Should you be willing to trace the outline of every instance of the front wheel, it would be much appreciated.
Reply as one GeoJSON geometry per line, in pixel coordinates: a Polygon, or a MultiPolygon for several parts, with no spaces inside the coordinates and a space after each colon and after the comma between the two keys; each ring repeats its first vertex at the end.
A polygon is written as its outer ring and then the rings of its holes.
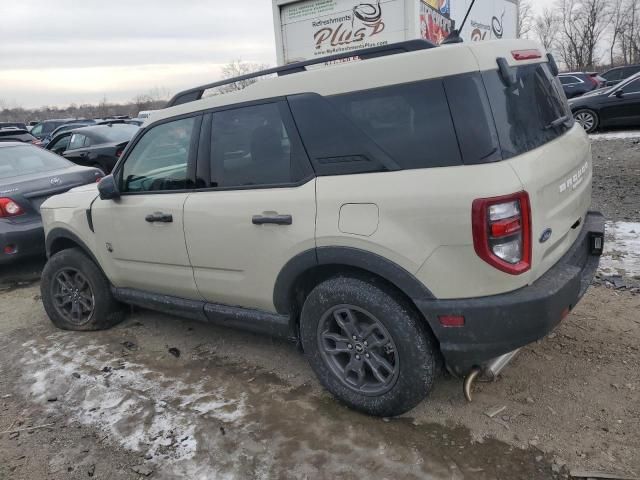
{"type": "Polygon", "coordinates": [[[598,118],[596,113],[591,110],[586,109],[582,110],[579,110],[573,114],[576,121],[580,124],[587,133],[591,133],[597,129],[598,125],[598,118]]]}
{"type": "Polygon", "coordinates": [[[62,329],[86,331],[106,329],[120,322],[123,318],[122,306],[113,298],[108,280],[94,262],[78,248],[71,248],[59,252],[51,256],[43,270],[41,285],[41,295],[45,310],[53,324],[62,329]]]}
{"type": "Polygon", "coordinates": [[[309,294],[302,309],[300,330],[303,348],[314,371],[325,388],[340,400],[352,408],[369,414],[381,416],[393,416],[402,414],[414,407],[425,398],[432,388],[436,369],[436,352],[430,333],[425,329],[419,316],[409,304],[391,288],[379,282],[346,277],[337,277],[321,283],[309,294]]]}

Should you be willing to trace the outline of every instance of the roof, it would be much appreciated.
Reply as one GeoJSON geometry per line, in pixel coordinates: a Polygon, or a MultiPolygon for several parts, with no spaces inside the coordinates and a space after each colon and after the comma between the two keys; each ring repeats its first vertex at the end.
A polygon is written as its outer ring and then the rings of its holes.
{"type": "Polygon", "coordinates": [[[509,65],[517,65],[511,54],[512,50],[536,49],[541,52],[543,59],[517,61],[518,65],[546,61],[544,48],[533,41],[518,39],[451,44],[443,46],[356,61],[344,62],[270,78],[264,78],[242,90],[208,97],[156,111],[150,116],[145,125],[167,118],[189,113],[233,104],[302,93],[314,92],[323,95],[333,95],[358,90],[362,90],[481,70],[497,69],[496,57],[505,57],[509,65]]]}
{"type": "MultiPolygon", "coordinates": [[[[10,141],[0,141],[0,148],[5,147],[25,146],[29,146],[30,144],[22,142],[10,141]]],[[[35,147],[33,148],[37,148],[39,147],[35,147]]]]}

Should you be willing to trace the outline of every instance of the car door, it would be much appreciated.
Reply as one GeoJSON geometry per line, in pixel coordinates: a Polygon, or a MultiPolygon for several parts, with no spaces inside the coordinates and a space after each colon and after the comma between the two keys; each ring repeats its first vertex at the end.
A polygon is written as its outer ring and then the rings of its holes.
{"type": "Polygon", "coordinates": [[[584,93],[584,89],[580,88],[584,82],[580,79],[574,76],[561,76],[559,77],[567,98],[571,98],[580,94],[584,93]]]}
{"type": "Polygon", "coordinates": [[[637,125],[640,121],[640,77],[621,85],[604,99],[605,104],[601,110],[603,119],[609,125],[637,125]]]}
{"type": "Polygon", "coordinates": [[[79,133],[72,133],[67,150],[63,154],[63,156],[74,163],[81,165],[87,165],[87,160],[88,154],[86,147],[89,141],[86,135],[79,133]]]}
{"type": "Polygon", "coordinates": [[[185,244],[183,217],[184,204],[193,186],[197,142],[202,118],[198,115],[165,122],[153,126],[140,136],[114,174],[121,196],[114,200],[96,200],[91,208],[97,242],[103,259],[102,264],[112,282],[117,286],[192,299],[199,298],[185,244]]]}
{"type": "Polygon", "coordinates": [[[204,123],[210,141],[200,147],[207,153],[200,157],[210,159],[199,164],[198,175],[207,187],[190,195],[185,204],[185,234],[188,251],[198,288],[202,296],[209,302],[260,309],[274,312],[273,294],[276,278],[285,264],[300,252],[315,249],[315,222],[316,218],[315,181],[312,170],[290,114],[286,101],[280,100],[219,111],[206,115],[204,123]]]}

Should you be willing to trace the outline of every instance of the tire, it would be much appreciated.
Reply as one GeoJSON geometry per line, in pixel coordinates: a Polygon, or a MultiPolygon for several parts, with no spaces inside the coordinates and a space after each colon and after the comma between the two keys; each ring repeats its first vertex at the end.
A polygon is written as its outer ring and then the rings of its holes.
{"type": "Polygon", "coordinates": [[[337,277],[328,280],[315,287],[306,299],[301,312],[300,327],[301,340],[305,355],[322,385],[343,403],[356,410],[376,416],[395,416],[407,412],[424,399],[432,389],[436,372],[437,354],[432,336],[424,327],[421,318],[401,296],[380,281],[346,277],[337,277]],[[357,338],[352,343],[348,336],[354,324],[357,338]],[[373,374],[375,366],[379,375],[373,374]],[[346,328],[342,328],[338,318],[346,328]]]}
{"type": "Polygon", "coordinates": [[[43,269],[41,285],[41,295],[45,310],[54,325],[65,330],[90,331],[107,329],[122,321],[124,317],[122,305],[113,298],[108,280],[94,262],[81,250],[77,248],[71,248],[59,252],[51,256],[43,269]]]}
{"type": "Polygon", "coordinates": [[[575,112],[574,115],[575,120],[582,126],[587,133],[591,133],[597,130],[599,123],[599,119],[597,114],[593,111],[589,109],[582,109],[575,112]]]}

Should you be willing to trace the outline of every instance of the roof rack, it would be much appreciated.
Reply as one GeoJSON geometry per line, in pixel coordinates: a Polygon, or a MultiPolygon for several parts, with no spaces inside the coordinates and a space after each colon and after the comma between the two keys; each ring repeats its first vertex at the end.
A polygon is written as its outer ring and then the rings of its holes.
{"type": "Polygon", "coordinates": [[[249,79],[274,74],[281,76],[307,71],[306,67],[353,57],[358,57],[362,60],[437,47],[438,46],[426,40],[420,39],[406,41],[390,44],[383,46],[367,48],[305,61],[297,62],[252,73],[196,87],[179,92],[167,103],[166,108],[194,101],[200,100],[206,90],[249,79]]]}

